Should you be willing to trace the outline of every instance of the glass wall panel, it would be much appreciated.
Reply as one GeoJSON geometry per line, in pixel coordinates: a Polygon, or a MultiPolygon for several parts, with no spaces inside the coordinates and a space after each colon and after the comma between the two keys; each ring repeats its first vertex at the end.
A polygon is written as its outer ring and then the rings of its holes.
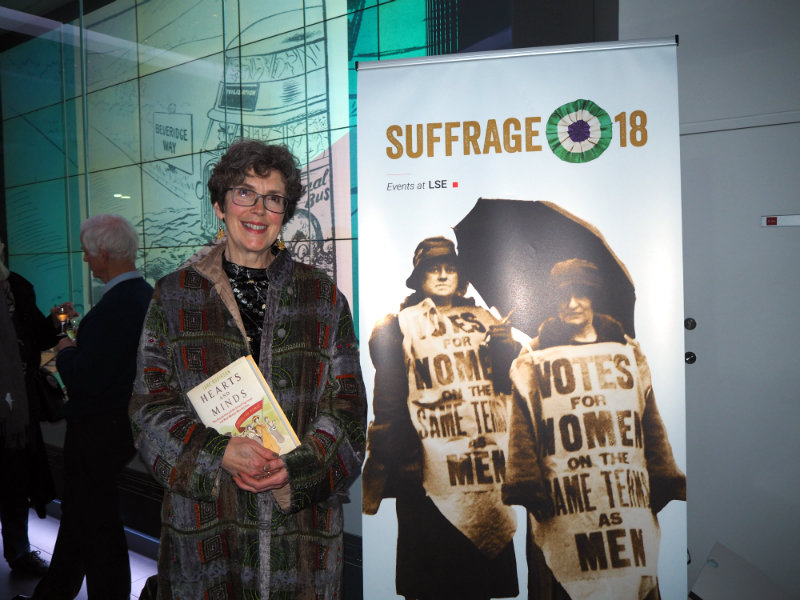
{"type": "Polygon", "coordinates": [[[138,75],[138,59],[135,0],[119,0],[86,15],[84,22],[86,29],[86,78],[87,88],[90,92],[122,82],[135,79],[138,75]]]}
{"type": "Polygon", "coordinates": [[[86,162],[84,136],[84,118],[83,109],[85,98],[82,96],[65,100],[63,109],[65,144],[65,168],[67,177],[86,172],[86,162]]]}
{"type": "Polygon", "coordinates": [[[7,190],[6,195],[7,212],[14,216],[15,228],[9,228],[8,239],[9,248],[13,247],[16,254],[25,254],[62,253],[67,251],[67,234],[64,223],[66,213],[65,192],[65,183],[63,179],[55,179],[40,183],[32,183],[7,190]]]}
{"type": "Polygon", "coordinates": [[[140,247],[144,245],[144,236],[141,189],[141,171],[139,165],[101,171],[90,174],[89,181],[91,192],[91,214],[118,214],[126,218],[139,231],[140,247]]]}
{"type": "Polygon", "coordinates": [[[137,25],[139,49],[139,75],[145,75],[223,51],[223,0],[139,0],[137,4],[137,25]]]}
{"type": "MultiPolygon", "coordinates": [[[[321,55],[324,41],[318,29],[312,30],[310,41],[303,29],[279,34],[244,46],[234,55],[230,50],[226,56],[227,85],[230,91],[241,90],[241,134],[250,138],[280,142],[292,136],[304,135],[307,129],[309,102],[314,102],[307,96],[309,71],[324,70],[324,54],[320,61],[306,62],[307,43],[313,44],[321,55]],[[233,82],[234,74],[238,74],[241,80],[233,82]]],[[[309,110],[322,111],[317,103],[309,110]]],[[[266,22],[261,22],[264,29],[271,29],[266,22]]],[[[320,93],[318,86],[314,86],[313,91],[320,93]]]]}
{"type": "Polygon", "coordinates": [[[192,155],[204,150],[216,148],[221,141],[218,136],[219,122],[225,123],[227,117],[225,107],[215,110],[223,75],[223,58],[221,53],[151,74],[139,80],[139,106],[141,122],[142,161],[164,161],[173,168],[192,176],[197,176],[197,161],[192,155]]]}
{"type": "Polygon", "coordinates": [[[2,93],[3,118],[6,119],[60,103],[62,99],[62,50],[60,29],[10,49],[3,53],[0,65],[0,86],[2,93]]]}
{"type": "Polygon", "coordinates": [[[88,112],[87,133],[88,131],[89,170],[93,171],[137,164],[141,159],[141,149],[139,128],[138,81],[132,80],[93,92],[87,95],[88,112]]]}
{"type": "Polygon", "coordinates": [[[330,129],[340,131],[332,136],[333,141],[341,137],[343,129],[349,127],[349,53],[348,34],[349,16],[344,16],[326,21],[325,28],[327,59],[327,74],[328,80],[326,84],[329,110],[330,129]]]}
{"type": "Polygon", "coordinates": [[[427,52],[426,41],[427,36],[426,23],[426,0],[397,0],[397,1],[379,5],[379,45],[380,57],[384,59],[425,56],[427,52]]]}
{"type": "MultiPolygon", "coordinates": [[[[81,253],[80,230],[81,223],[86,217],[86,204],[81,200],[87,197],[87,179],[83,176],[72,176],[65,179],[65,210],[63,226],[67,236],[67,251],[81,253]]],[[[78,270],[70,274],[70,279],[76,281],[75,285],[80,289],[82,285],[81,264],[78,262],[78,270]]]]}
{"type": "Polygon", "coordinates": [[[246,137],[284,144],[297,156],[308,191],[282,235],[298,259],[321,266],[346,286],[342,289],[357,302],[351,274],[357,200],[355,164],[356,62],[426,54],[426,0],[281,0],[117,0],[66,24],[55,23],[52,32],[7,50],[0,55],[0,97],[3,121],[6,210],[10,254],[19,265],[40,262],[60,271],[30,271],[36,285],[46,277],[74,301],[90,307],[96,293],[80,254],[79,224],[89,215],[110,212],[124,215],[141,231],[140,266],[151,282],[168,273],[217,233],[218,222],[211,207],[206,184],[212,167],[234,138],[246,137]]]}
{"type": "MultiPolygon", "coordinates": [[[[9,268],[35,284],[36,302],[39,309],[45,314],[49,314],[50,307],[71,299],[69,280],[69,254],[21,254],[13,257],[9,262],[9,268]],[[47,277],[43,277],[41,273],[47,273],[47,277]]],[[[79,301],[76,305],[76,310],[84,315],[83,302],[79,301]]]]}
{"type": "MultiPolygon", "coordinates": [[[[193,248],[210,240],[216,232],[217,225],[204,186],[199,177],[200,170],[194,177],[171,167],[165,160],[145,165],[142,170],[142,213],[144,217],[144,247],[149,250],[160,249],[159,265],[147,265],[149,275],[162,276],[172,271],[191,254],[187,248],[193,248]],[[163,262],[169,257],[173,262],[163,262]]],[[[198,157],[210,162],[219,159],[216,155],[202,154],[198,157]]]]}
{"type": "Polygon", "coordinates": [[[64,129],[63,106],[59,103],[3,121],[3,154],[5,169],[5,185],[11,187],[37,182],[46,181],[65,177],[64,129]]]}
{"type": "Polygon", "coordinates": [[[235,46],[246,45],[265,38],[291,31],[301,30],[305,26],[304,0],[283,0],[279,2],[265,2],[261,0],[239,0],[239,11],[240,29],[236,36],[226,39],[226,48],[230,49],[235,46]]]}

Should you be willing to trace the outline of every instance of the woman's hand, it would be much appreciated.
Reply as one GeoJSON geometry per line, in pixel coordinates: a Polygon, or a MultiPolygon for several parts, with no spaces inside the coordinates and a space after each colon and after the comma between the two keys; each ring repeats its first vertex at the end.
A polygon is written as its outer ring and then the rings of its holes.
{"type": "Polygon", "coordinates": [[[222,467],[231,474],[237,486],[246,491],[257,493],[282,487],[288,482],[288,475],[285,464],[278,454],[263,447],[257,442],[249,438],[233,437],[228,444],[222,459],[222,467]]]}

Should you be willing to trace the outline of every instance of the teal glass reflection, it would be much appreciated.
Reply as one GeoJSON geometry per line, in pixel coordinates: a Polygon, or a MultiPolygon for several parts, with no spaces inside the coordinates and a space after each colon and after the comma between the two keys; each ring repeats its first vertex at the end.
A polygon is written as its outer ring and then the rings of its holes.
{"type": "Polygon", "coordinates": [[[345,70],[333,69],[328,60],[328,56],[330,45],[329,28],[321,23],[317,25],[306,27],[305,61],[306,67],[306,94],[308,106],[308,118],[307,129],[309,133],[326,131],[330,129],[330,113],[331,109],[330,96],[331,89],[329,86],[331,78],[335,79],[338,74],[345,75],[345,70]]]}
{"type": "Polygon", "coordinates": [[[223,50],[223,3],[218,0],[140,0],[137,5],[137,33],[139,56],[139,74],[144,75],[218,53],[223,50]]]}
{"type": "MultiPolygon", "coordinates": [[[[67,238],[67,250],[70,252],[80,252],[81,248],[80,237],[80,227],[82,220],[82,208],[84,204],[83,200],[86,196],[86,179],[82,176],[74,176],[66,179],[65,196],[65,215],[64,228],[67,238]]],[[[78,283],[80,286],[80,269],[73,272],[78,274],[78,283]]]]}
{"type": "Polygon", "coordinates": [[[0,90],[2,90],[2,107],[4,119],[32,112],[59,103],[62,98],[62,68],[60,34],[58,29],[43,36],[18,45],[2,53],[2,69],[0,69],[0,90]]]}
{"type": "Polygon", "coordinates": [[[332,239],[356,236],[356,62],[426,54],[426,0],[337,0],[264,2],[260,0],[116,0],[85,16],[87,56],[81,57],[79,21],[64,26],[52,35],[25,43],[3,54],[2,84],[9,246],[16,259],[73,252],[64,258],[68,295],[84,295],[89,306],[101,284],[90,283],[79,253],[79,226],[86,214],[121,213],[142,229],[141,265],[151,282],[173,269],[216,234],[217,224],[205,187],[210,170],[226,147],[240,135],[285,144],[299,158],[309,190],[284,235],[301,260],[314,262],[336,276],[337,265],[349,269],[347,251],[332,239]],[[33,209],[33,200],[44,194],[51,199],[33,209]],[[57,217],[42,226],[41,210],[57,217]],[[81,90],[84,58],[88,90],[81,90]]]}
{"type": "MultiPolygon", "coordinates": [[[[191,157],[194,153],[219,146],[218,125],[215,121],[226,121],[226,116],[217,114],[215,108],[223,74],[223,54],[219,54],[151,74],[139,80],[139,106],[142,141],[142,161],[163,161],[190,180],[198,177],[199,164],[191,157]]],[[[165,173],[165,179],[173,177],[165,173]]]]}
{"type": "Polygon", "coordinates": [[[366,10],[359,11],[348,15],[348,42],[349,68],[354,68],[356,62],[377,59],[379,38],[378,29],[378,8],[371,8],[366,10]]]}
{"type": "Polygon", "coordinates": [[[98,214],[117,214],[126,218],[139,233],[140,241],[140,247],[144,245],[143,232],[143,212],[140,187],[141,177],[141,169],[137,166],[102,171],[91,174],[89,180],[91,203],[91,216],[98,214]]]}
{"type": "MultiPolygon", "coordinates": [[[[80,317],[83,317],[92,305],[91,299],[88,293],[89,271],[88,266],[83,259],[83,255],[82,251],[76,251],[66,254],[68,276],[68,280],[66,296],[52,303],[57,304],[67,300],[71,300],[80,317]]],[[[78,249],[81,245],[78,241],[78,249]]]]}
{"type": "Polygon", "coordinates": [[[138,57],[135,0],[116,0],[86,15],[84,22],[86,29],[86,79],[88,91],[94,91],[129,80],[134,79],[138,76],[138,57]]]}
{"type": "Polygon", "coordinates": [[[324,20],[329,20],[341,17],[345,17],[350,9],[348,0],[324,0],[324,20]]]}
{"type": "MultiPolygon", "coordinates": [[[[326,115],[325,90],[320,88],[319,81],[324,78],[325,68],[324,35],[320,28],[316,27],[309,31],[302,29],[282,33],[242,47],[237,54],[230,50],[226,56],[226,88],[224,101],[228,107],[240,109],[240,135],[250,138],[276,142],[280,142],[291,136],[306,134],[309,115],[326,115]],[[307,50],[310,45],[315,54],[313,60],[308,60],[307,50]]],[[[259,25],[269,30],[269,24],[266,19],[259,25]]]]}
{"type": "Polygon", "coordinates": [[[304,0],[283,0],[279,2],[265,2],[261,0],[239,0],[239,8],[240,30],[235,38],[226,39],[226,50],[231,50],[235,47],[244,46],[263,39],[293,31],[301,30],[305,24],[304,17],[304,0]]]}
{"type": "Polygon", "coordinates": [[[143,272],[147,281],[153,284],[159,279],[175,270],[189,258],[202,248],[203,243],[186,246],[173,246],[165,248],[151,248],[145,249],[143,253],[144,259],[137,265],[143,272]]]}
{"type": "Polygon", "coordinates": [[[5,171],[5,186],[11,187],[63,177],[65,173],[64,135],[64,125],[61,105],[55,105],[4,121],[3,126],[3,156],[5,171]]]}
{"type": "Polygon", "coordinates": [[[371,8],[375,6],[379,3],[379,0],[347,0],[348,12],[352,13],[355,12],[360,11],[371,8]]]}
{"type": "Polygon", "coordinates": [[[167,162],[159,161],[143,165],[142,192],[142,205],[144,240],[144,247],[148,249],[202,245],[211,239],[216,232],[216,221],[205,191],[205,182],[200,179],[209,172],[211,167],[218,159],[218,154],[204,153],[191,156],[195,165],[207,160],[207,165],[191,176],[172,168],[167,162]]]}
{"type": "Polygon", "coordinates": [[[9,256],[9,269],[24,277],[34,285],[36,296],[36,304],[44,314],[49,314],[50,307],[68,300],[72,300],[69,278],[68,253],[54,253],[37,255],[25,254],[17,254],[9,256]]]}
{"type": "Polygon", "coordinates": [[[378,10],[374,8],[349,15],[348,27],[349,31],[348,50],[350,59],[348,64],[349,72],[348,82],[349,86],[348,106],[349,112],[349,125],[356,127],[357,79],[356,63],[378,60],[378,10]]]}
{"type": "Polygon", "coordinates": [[[380,38],[379,47],[380,57],[384,59],[425,56],[427,52],[426,47],[426,0],[396,0],[396,1],[378,5],[380,38]]]}
{"type": "Polygon", "coordinates": [[[6,190],[6,215],[8,231],[8,249],[14,254],[43,254],[62,253],[67,251],[67,233],[64,225],[66,214],[65,185],[62,178],[46,182],[31,184],[6,190]]]}
{"type": "Polygon", "coordinates": [[[138,85],[136,81],[122,83],[87,95],[88,110],[88,142],[89,170],[94,171],[139,163],[141,159],[140,151],[139,124],[138,85]]]}
{"type": "Polygon", "coordinates": [[[349,127],[349,49],[348,45],[349,23],[347,15],[338,18],[329,20],[326,25],[328,75],[327,90],[329,109],[329,126],[332,130],[349,127]]]}
{"type": "Polygon", "coordinates": [[[62,52],[62,69],[61,74],[63,82],[63,97],[68,100],[81,96],[83,92],[83,63],[81,55],[82,43],[82,33],[79,19],[75,19],[72,23],[66,24],[60,29],[60,36],[62,52]]]}
{"type": "Polygon", "coordinates": [[[67,177],[85,172],[86,168],[84,150],[85,148],[83,136],[83,107],[84,97],[79,97],[66,100],[63,106],[65,144],[64,142],[65,154],[65,165],[67,177]]]}

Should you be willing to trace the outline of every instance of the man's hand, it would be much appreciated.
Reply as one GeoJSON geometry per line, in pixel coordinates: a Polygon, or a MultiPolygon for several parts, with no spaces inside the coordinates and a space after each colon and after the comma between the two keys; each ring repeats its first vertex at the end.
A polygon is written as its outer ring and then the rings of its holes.
{"type": "Polygon", "coordinates": [[[66,311],[68,318],[71,319],[80,315],[75,311],[73,303],[68,301],[55,306],[51,307],[50,312],[51,321],[56,329],[59,325],[59,321],[57,315],[59,313],[59,309],[63,307],[66,311]]]}
{"type": "Polygon", "coordinates": [[[76,342],[71,339],[67,336],[60,338],[55,348],[56,354],[65,348],[70,347],[75,347],[77,346],[76,342]]]}

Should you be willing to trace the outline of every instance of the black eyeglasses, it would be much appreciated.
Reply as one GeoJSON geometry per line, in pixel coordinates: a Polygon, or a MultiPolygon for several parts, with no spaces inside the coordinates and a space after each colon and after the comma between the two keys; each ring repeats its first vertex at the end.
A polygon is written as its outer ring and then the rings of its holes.
{"type": "Polygon", "coordinates": [[[288,200],[286,197],[276,194],[257,194],[254,190],[247,188],[236,187],[227,189],[232,192],[231,198],[234,204],[245,207],[249,207],[254,206],[259,199],[263,199],[263,204],[265,209],[273,213],[282,214],[286,211],[288,200]]]}

